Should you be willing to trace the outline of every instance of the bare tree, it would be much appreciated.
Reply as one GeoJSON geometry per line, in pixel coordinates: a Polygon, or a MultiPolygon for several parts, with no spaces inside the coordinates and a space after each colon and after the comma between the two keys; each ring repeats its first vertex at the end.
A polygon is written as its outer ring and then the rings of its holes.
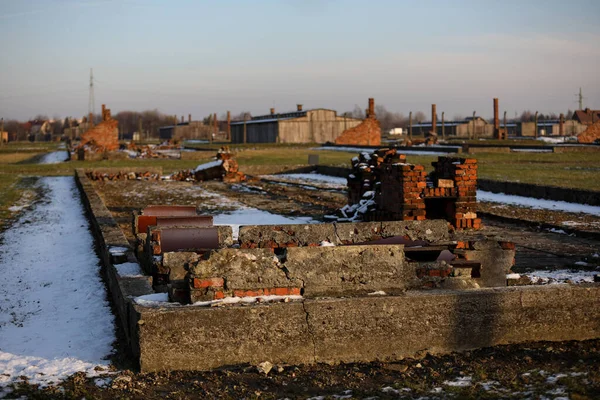
{"type": "Polygon", "coordinates": [[[522,112],[520,118],[520,122],[529,122],[534,121],[535,118],[534,113],[533,113],[529,110],[527,110],[522,112]]]}
{"type": "Polygon", "coordinates": [[[423,122],[427,120],[427,117],[425,113],[421,111],[417,111],[417,112],[413,114],[413,120],[419,122],[419,123],[423,122]]]}

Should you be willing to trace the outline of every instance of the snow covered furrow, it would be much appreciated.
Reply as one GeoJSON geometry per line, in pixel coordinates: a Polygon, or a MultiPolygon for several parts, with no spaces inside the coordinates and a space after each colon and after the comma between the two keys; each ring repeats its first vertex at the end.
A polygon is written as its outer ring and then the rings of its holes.
{"type": "Polygon", "coordinates": [[[81,370],[92,376],[106,369],[115,338],[114,319],[108,302],[105,288],[99,274],[99,260],[94,251],[93,241],[73,177],[49,177],[40,180],[45,194],[44,199],[23,215],[11,228],[4,232],[0,250],[0,388],[26,376],[30,382],[45,385],[58,381],[81,370]]]}

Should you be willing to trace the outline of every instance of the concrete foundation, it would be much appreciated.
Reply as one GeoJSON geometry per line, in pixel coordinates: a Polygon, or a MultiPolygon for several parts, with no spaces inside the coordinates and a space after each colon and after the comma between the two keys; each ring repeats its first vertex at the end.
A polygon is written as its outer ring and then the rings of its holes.
{"type": "MultiPolygon", "coordinates": [[[[290,302],[216,307],[180,306],[172,303],[167,306],[142,306],[134,302],[135,297],[153,292],[148,278],[124,278],[119,276],[113,265],[117,260],[109,251],[116,246],[125,247],[125,260],[136,262],[127,240],[83,171],[77,170],[76,176],[97,242],[111,296],[126,337],[128,350],[144,372],[168,370],[202,370],[267,361],[291,364],[390,361],[432,353],[444,353],[502,344],[542,341],[582,340],[600,337],[600,284],[510,287],[461,290],[410,290],[387,295],[362,295],[340,298],[304,298],[290,302]]],[[[314,266],[319,256],[313,252],[335,250],[305,248],[286,248],[289,253],[297,252],[298,266],[288,269],[288,274],[295,272],[295,276],[278,276],[277,285],[290,279],[310,279],[301,275],[303,262],[314,266]]],[[[354,230],[353,224],[338,224],[337,237],[345,237],[339,227],[345,225],[348,237],[354,230]]],[[[373,226],[385,231],[386,222],[378,222],[373,226]]],[[[422,234],[431,235],[434,231],[427,227],[422,234]]],[[[464,251],[481,251],[485,249],[473,248],[464,251]]]]}

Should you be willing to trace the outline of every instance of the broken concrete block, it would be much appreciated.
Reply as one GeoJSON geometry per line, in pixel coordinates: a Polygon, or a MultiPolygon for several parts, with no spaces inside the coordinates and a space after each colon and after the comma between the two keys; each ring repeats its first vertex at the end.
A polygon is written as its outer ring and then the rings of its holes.
{"type": "Polygon", "coordinates": [[[333,224],[293,224],[291,225],[272,225],[244,226],[240,227],[239,234],[239,240],[241,248],[273,248],[315,246],[319,246],[322,241],[326,241],[337,244],[335,230],[333,224]]]}
{"type": "Polygon", "coordinates": [[[288,248],[286,254],[286,260],[283,264],[290,278],[303,282],[305,297],[327,296],[340,296],[366,294],[378,291],[383,291],[389,294],[398,293],[416,285],[416,277],[414,266],[404,262],[403,245],[377,245],[359,246],[300,248],[288,248]]]}
{"type": "Polygon", "coordinates": [[[202,278],[223,278],[225,282],[224,290],[228,291],[243,290],[255,290],[269,288],[301,287],[301,282],[294,279],[288,279],[285,272],[281,267],[279,259],[268,249],[222,249],[209,252],[207,259],[200,260],[195,264],[190,265],[190,273],[187,279],[202,278]]]}

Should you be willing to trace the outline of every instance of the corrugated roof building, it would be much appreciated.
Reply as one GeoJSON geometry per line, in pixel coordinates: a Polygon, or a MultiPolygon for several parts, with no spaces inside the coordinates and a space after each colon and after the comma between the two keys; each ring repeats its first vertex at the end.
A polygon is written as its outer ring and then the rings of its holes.
{"type": "Polygon", "coordinates": [[[363,120],[344,116],[338,116],[336,110],[322,109],[303,110],[302,105],[298,105],[296,111],[285,113],[276,113],[272,108],[270,114],[254,117],[247,121],[231,122],[231,143],[319,143],[334,142],[345,130],[359,125],[363,120]]]}

